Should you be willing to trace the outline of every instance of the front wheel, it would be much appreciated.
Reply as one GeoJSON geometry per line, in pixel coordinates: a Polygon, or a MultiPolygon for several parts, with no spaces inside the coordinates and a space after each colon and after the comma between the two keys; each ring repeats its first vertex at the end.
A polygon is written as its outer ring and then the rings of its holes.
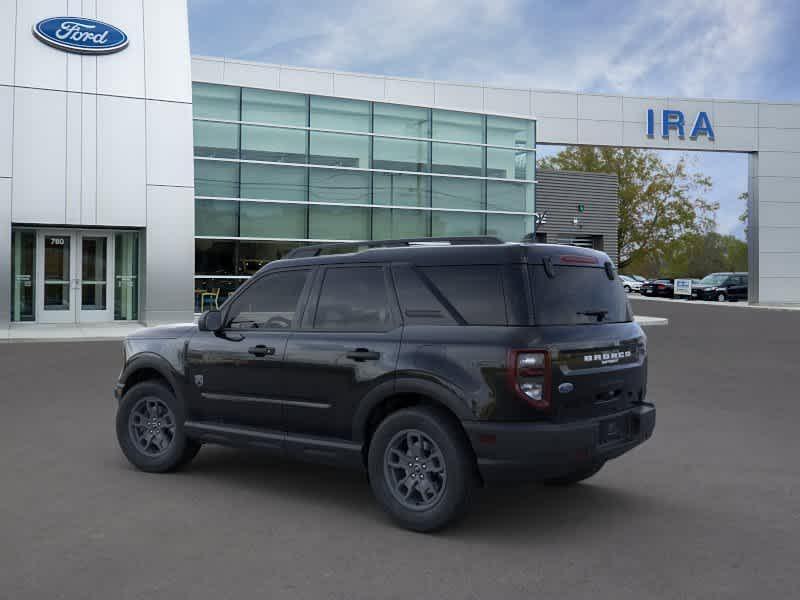
{"type": "Polygon", "coordinates": [[[172,391],[163,383],[156,381],[144,381],[133,386],[124,395],[119,406],[116,419],[116,431],[119,445],[123,453],[132,464],[143,471],[160,473],[174,470],[190,462],[200,449],[200,443],[187,438],[184,431],[184,409],[172,391]]]}
{"type": "Polygon", "coordinates": [[[573,485],[592,477],[600,471],[604,465],[604,461],[599,463],[595,463],[585,467],[580,468],[559,477],[547,479],[542,482],[548,485],[563,486],[573,485]]]}
{"type": "Polygon", "coordinates": [[[626,285],[624,287],[624,291],[629,294],[630,292],[631,294],[631,290],[630,286],[626,285]]]}
{"type": "Polygon", "coordinates": [[[377,499],[392,518],[405,528],[421,532],[429,532],[450,524],[467,512],[477,481],[475,459],[462,432],[447,414],[428,407],[416,407],[399,411],[388,416],[378,427],[369,446],[368,465],[371,486],[377,499]]]}
{"type": "Polygon", "coordinates": [[[716,300],[719,302],[725,302],[727,299],[726,295],[723,293],[719,293],[717,296],[716,300]]]}

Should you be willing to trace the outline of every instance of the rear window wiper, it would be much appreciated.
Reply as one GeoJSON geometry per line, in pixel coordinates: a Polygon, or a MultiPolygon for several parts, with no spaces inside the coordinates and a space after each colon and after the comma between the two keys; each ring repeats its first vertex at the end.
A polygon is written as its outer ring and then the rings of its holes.
{"type": "Polygon", "coordinates": [[[598,309],[594,310],[578,311],[577,314],[579,315],[592,316],[596,317],[598,322],[603,321],[608,314],[609,311],[605,309],[598,309]]]}

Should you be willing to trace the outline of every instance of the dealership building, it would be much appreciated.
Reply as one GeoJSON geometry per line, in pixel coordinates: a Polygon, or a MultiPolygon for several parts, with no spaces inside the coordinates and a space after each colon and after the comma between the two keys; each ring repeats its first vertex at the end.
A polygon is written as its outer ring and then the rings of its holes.
{"type": "Polygon", "coordinates": [[[800,105],[732,100],[630,97],[411,79],[190,56],[186,0],[13,0],[0,5],[0,328],[56,323],[131,321],[154,323],[190,320],[194,312],[214,306],[263,265],[301,244],[403,237],[491,235],[514,242],[535,231],[537,240],[602,248],[616,260],[617,184],[615,176],[543,171],[536,174],[536,144],[583,144],[683,150],[742,152],[749,153],[751,302],[769,304],[800,302],[800,105]]]}

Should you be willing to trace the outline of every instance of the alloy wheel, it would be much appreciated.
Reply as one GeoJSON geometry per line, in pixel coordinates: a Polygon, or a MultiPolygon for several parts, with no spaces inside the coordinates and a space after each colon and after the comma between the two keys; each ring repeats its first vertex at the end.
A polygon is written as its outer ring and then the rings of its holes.
{"type": "Polygon", "coordinates": [[[173,412],[165,402],[158,398],[151,396],[140,399],[134,406],[129,415],[128,422],[128,427],[131,440],[139,452],[151,457],[157,457],[166,453],[170,448],[175,438],[176,422],[173,412]]]}
{"type": "Polygon", "coordinates": [[[439,447],[433,439],[421,431],[414,429],[406,429],[395,434],[387,446],[384,455],[384,474],[387,485],[392,495],[404,508],[412,510],[427,510],[441,500],[447,483],[447,475],[444,457],[439,447]]]}

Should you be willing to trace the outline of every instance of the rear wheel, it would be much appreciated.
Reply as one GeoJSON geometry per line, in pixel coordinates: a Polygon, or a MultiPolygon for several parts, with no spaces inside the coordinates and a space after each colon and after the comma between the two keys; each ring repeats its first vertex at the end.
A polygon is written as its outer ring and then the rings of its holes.
{"type": "Polygon", "coordinates": [[[549,485],[564,486],[573,485],[585,480],[593,476],[599,472],[605,464],[603,461],[599,463],[595,463],[588,466],[577,469],[560,477],[552,478],[544,480],[543,483],[549,485]]]}
{"type": "Polygon", "coordinates": [[[181,404],[170,389],[164,384],[158,381],[146,381],[134,385],[124,394],[117,413],[116,422],[116,431],[119,445],[127,459],[136,467],[146,472],[165,472],[174,470],[190,462],[200,449],[200,443],[187,438],[184,431],[185,413],[181,404]]]}
{"type": "Polygon", "coordinates": [[[725,302],[727,299],[726,295],[723,293],[719,293],[716,298],[717,301],[720,302],[725,302]]]}
{"type": "Polygon", "coordinates": [[[399,411],[388,416],[376,429],[369,447],[368,466],[371,487],[377,499],[392,518],[404,527],[415,531],[426,532],[439,529],[455,521],[467,511],[477,482],[474,458],[463,435],[449,416],[437,410],[426,407],[416,407],[399,411]]]}

